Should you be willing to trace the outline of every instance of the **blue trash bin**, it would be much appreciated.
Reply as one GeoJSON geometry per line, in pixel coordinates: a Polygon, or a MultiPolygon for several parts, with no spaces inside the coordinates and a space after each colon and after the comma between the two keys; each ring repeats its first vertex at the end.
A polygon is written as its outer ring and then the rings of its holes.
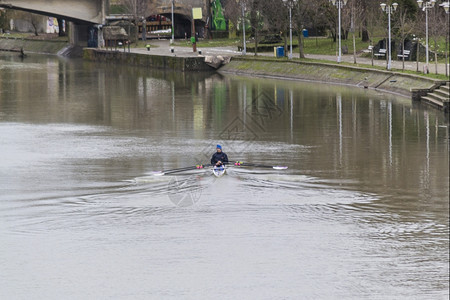
{"type": "Polygon", "coordinates": [[[306,39],[307,38],[309,37],[309,33],[307,29],[303,29],[302,33],[303,31],[303,35],[306,39]]]}
{"type": "Polygon", "coordinates": [[[284,47],[283,47],[279,46],[281,47],[277,47],[277,58],[284,57],[284,47]]]}

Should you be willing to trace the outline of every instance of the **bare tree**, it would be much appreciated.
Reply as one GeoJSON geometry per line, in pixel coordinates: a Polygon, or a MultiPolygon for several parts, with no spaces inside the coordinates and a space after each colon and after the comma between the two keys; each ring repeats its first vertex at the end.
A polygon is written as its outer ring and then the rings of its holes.
{"type": "Polygon", "coordinates": [[[446,17],[443,9],[441,9],[438,5],[434,5],[436,6],[430,10],[429,15],[429,21],[428,23],[430,36],[433,41],[434,58],[435,66],[435,74],[438,74],[438,59],[439,45],[438,41],[440,37],[444,36],[447,32],[446,23],[446,17]]]}
{"type": "Polygon", "coordinates": [[[323,4],[322,4],[324,9],[323,16],[325,22],[325,26],[329,29],[333,39],[334,44],[337,40],[338,32],[337,26],[338,28],[338,11],[335,6],[334,6],[328,1],[325,2],[327,3],[323,4]]]}
{"type": "Polygon", "coordinates": [[[353,47],[353,54],[354,62],[356,65],[356,40],[355,33],[357,29],[362,27],[363,13],[364,13],[361,1],[354,0],[350,0],[347,4],[347,9],[343,9],[343,19],[342,26],[344,31],[347,32],[349,31],[352,35],[353,47]]]}
{"type": "Polygon", "coordinates": [[[8,18],[7,14],[8,10],[0,10],[0,33],[3,33],[3,30],[6,30],[8,27],[8,18]]]}
{"type": "MultiPolygon", "coordinates": [[[[143,19],[144,21],[148,14],[149,14],[148,9],[148,1],[146,0],[121,0],[121,5],[123,6],[125,13],[130,14],[132,17],[134,25],[135,23],[136,28],[138,28],[139,20],[143,19]]],[[[136,30],[136,40],[138,40],[138,30],[136,30]]],[[[142,29],[145,30],[145,28],[142,29]]]]}
{"type": "Polygon", "coordinates": [[[298,32],[299,55],[300,58],[305,58],[302,33],[305,28],[312,25],[319,26],[325,24],[327,24],[326,20],[328,20],[327,15],[329,6],[327,0],[305,1],[307,0],[298,0],[294,1],[292,13],[293,21],[293,28],[298,32]]]}
{"type": "Polygon", "coordinates": [[[370,42],[370,36],[368,31],[367,28],[369,13],[368,6],[369,4],[367,0],[362,0],[361,3],[362,17],[361,22],[362,26],[361,31],[361,40],[364,42],[370,42]]]}
{"type": "Polygon", "coordinates": [[[32,13],[27,13],[27,18],[33,28],[35,36],[36,36],[40,35],[38,34],[39,24],[40,24],[42,20],[42,16],[37,15],[32,13]]]}
{"type": "Polygon", "coordinates": [[[416,42],[416,72],[419,72],[419,62],[421,58],[420,56],[421,54],[421,48],[424,49],[426,48],[420,43],[425,43],[425,13],[418,13],[416,17],[416,19],[414,23],[413,22],[414,39],[416,42]]]}
{"type": "Polygon", "coordinates": [[[265,2],[261,6],[261,11],[269,32],[272,33],[278,34],[282,33],[284,41],[285,47],[285,51],[287,48],[287,34],[289,30],[289,16],[288,12],[289,10],[288,6],[293,5],[293,0],[289,0],[285,1],[281,0],[274,0],[265,2]]]}
{"type": "Polygon", "coordinates": [[[377,29],[379,29],[380,23],[381,14],[382,10],[379,8],[379,4],[374,2],[366,2],[366,14],[365,15],[363,21],[363,29],[366,33],[368,37],[370,45],[371,45],[371,61],[372,67],[374,64],[373,50],[374,44],[374,36],[377,29]],[[369,11],[371,12],[367,13],[369,11]]]}
{"type": "Polygon", "coordinates": [[[409,34],[410,35],[413,32],[414,28],[413,19],[412,21],[409,17],[408,8],[406,7],[402,7],[401,5],[397,11],[396,15],[398,16],[398,26],[399,28],[398,35],[400,38],[401,42],[402,64],[402,69],[404,72],[405,66],[405,57],[404,53],[405,49],[405,40],[409,34]]]}
{"type": "Polygon", "coordinates": [[[240,26],[238,26],[242,21],[242,5],[246,6],[245,5],[244,0],[239,1],[239,2],[235,0],[223,0],[222,5],[223,5],[224,15],[228,21],[230,25],[230,23],[234,26],[228,26],[233,28],[237,28],[240,26]]]}
{"type": "Polygon", "coordinates": [[[262,12],[261,12],[264,1],[262,0],[247,0],[248,7],[250,10],[250,23],[254,40],[255,51],[253,55],[257,56],[258,48],[258,42],[260,30],[263,28],[263,23],[262,12]]]}

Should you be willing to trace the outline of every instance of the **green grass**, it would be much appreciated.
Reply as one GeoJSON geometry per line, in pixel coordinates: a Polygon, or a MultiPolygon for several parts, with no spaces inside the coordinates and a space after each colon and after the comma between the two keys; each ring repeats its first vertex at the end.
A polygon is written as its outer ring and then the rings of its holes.
{"type": "MultiPolygon", "coordinates": [[[[336,41],[335,43],[332,38],[326,37],[309,37],[303,39],[304,47],[304,54],[331,55],[336,55],[338,50],[336,41]]],[[[235,38],[231,39],[201,40],[197,42],[197,47],[222,47],[231,46],[236,48],[242,44],[242,40],[239,38],[235,38]]],[[[363,42],[360,37],[356,36],[355,41],[356,50],[357,54],[361,53],[364,50],[368,49],[369,42],[363,42]]],[[[438,41],[440,54],[438,61],[440,63],[445,63],[445,37],[441,37],[438,41]]],[[[351,34],[349,35],[347,40],[343,39],[341,41],[342,48],[346,46],[348,50],[348,54],[353,54],[353,42],[351,34]]],[[[192,45],[189,40],[179,40],[175,42],[175,46],[180,46],[191,47],[192,45]]],[[[279,46],[284,46],[284,41],[276,44],[259,44],[259,46],[271,48],[279,46]]],[[[294,52],[298,53],[298,37],[294,35],[293,42],[294,52]]],[[[247,42],[247,51],[252,52],[254,48],[254,42],[247,42]]],[[[384,38],[383,36],[372,37],[374,43],[376,43],[384,38]]],[[[429,43],[430,50],[434,51],[434,42],[430,38],[429,43]]],[[[434,60],[434,56],[430,56],[430,61],[434,60]]],[[[288,38],[287,43],[289,49],[290,42],[288,38]]]]}
{"type": "MultiPolygon", "coordinates": [[[[335,55],[338,50],[337,45],[331,38],[320,38],[313,37],[309,38],[304,38],[304,50],[305,54],[312,54],[331,55],[335,55]]],[[[368,42],[362,42],[360,38],[356,37],[355,38],[356,53],[368,48],[369,44],[368,42]]],[[[353,53],[353,41],[350,35],[348,40],[341,40],[341,45],[348,48],[348,54],[353,53]]],[[[295,45],[299,45],[297,41],[295,45]]]]}
{"type": "Polygon", "coordinates": [[[34,35],[34,33],[25,33],[13,32],[9,34],[4,33],[0,35],[0,37],[8,38],[25,39],[41,40],[62,41],[68,41],[68,37],[66,36],[59,36],[52,34],[51,38],[49,38],[49,34],[41,33],[37,36],[34,35]]]}
{"type": "MultiPolygon", "coordinates": [[[[310,37],[304,39],[304,50],[306,54],[315,54],[334,55],[338,48],[331,38],[319,37],[310,37]]],[[[227,39],[199,40],[197,43],[197,47],[229,47],[227,46],[236,47],[242,45],[242,40],[239,38],[234,38],[232,39],[227,39]]],[[[360,38],[356,38],[356,50],[360,51],[368,48],[369,43],[365,42],[361,42],[360,38]]],[[[189,40],[177,40],[174,45],[178,46],[191,47],[192,45],[189,40]]],[[[342,40],[342,46],[346,45],[351,53],[353,48],[352,40],[342,40]]],[[[284,40],[283,42],[274,44],[258,44],[262,47],[270,47],[283,46],[284,44],[284,40]]],[[[298,38],[294,36],[293,39],[293,47],[297,48],[298,44],[298,38]]],[[[247,41],[247,49],[253,49],[254,43],[247,41]]],[[[288,39],[287,43],[288,47],[290,43],[288,39]]]]}
{"type": "MultiPolygon", "coordinates": [[[[237,38],[234,39],[204,39],[200,40],[196,43],[198,48],[199,47],[224,47],[233,46],[237,47],[241,42],[241,40],[237,38]]],[[[176,40],[174,44],[176,46],[192,47],[192,44],[189,39],[187,40],[176,40]]]]}
{"type": "Polygon", "coordinates": [[[13,32],[9,34],[3,33],[4,34],[0,34],[1,37],[14,38],[27,38],[33,34],[29,33],[21,33],[13,32]]]}
{"type": "MultiPolygon", "coordinates": [[[[302,59],[294,58],[293,61],[309,62],[321,64],[322,63],[337,65],[341,65],[351,67],[356,67],[365,69],[378,70],[386,71],[386,67],[377,66],[373,66],[365,64],[357,64],[342,62],[338,64],[336,61],[332,61],[319,59],[302,59]]],[[[445,75],[437,74],[439,75],[433,74],[425,74],[421,72],[410,71],[408,70],[403,71],[400,69],[396,69],[394,68],[390,71],[401,73],[414,75],[423,77],[436,79],[445,81],[449,79],[445,75]]],[[[246,57],[247,60],[262,60],[278,62],[283,61],[288,61],[288,58],[284,57],[285,58],[279,58],[263,56],[258,56],[254,57],[246,57]]]]}

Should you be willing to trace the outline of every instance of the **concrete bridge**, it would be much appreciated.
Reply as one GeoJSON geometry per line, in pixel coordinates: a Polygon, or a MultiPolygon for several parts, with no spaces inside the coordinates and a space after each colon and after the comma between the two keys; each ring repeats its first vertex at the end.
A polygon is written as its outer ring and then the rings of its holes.
{"type": "Polygon", "coordinates": [[[62,18],[68,21],[79,23],[103,24],[109,9],[109,0],[31,0],[0,0],[0,7],[4,7],[6,8],[26,11],[39,14],[62,18]]]}
{"type": "Polygon", "coordinates": [[[89,39],[97,40],[97,37],[93,38],[93,25],[98,24],[104,24],[107,15],[109,10],[109,0],[0,0],[0,7],[11,9],[26,11],[33,13],[61,18],[73,23],[69,33],[70,43],[81,46],[87,46],[89,39]]]}
{"type": "MultiPolygon", "coordinates": [[[[174,14],[175,14],[191,21],[192,13],[192,8],[196,8],[198,7],[202,8],[203,16],[202,22],[207,20],[208,14],[207,12],[209,8],[208,6],[209,0],[186,0],[182,1],[176,0],[174,2],[174,14]]],[[[171,12],[171,8],[172,0],[154,0],[149,2],[149,13],[154,14],[165,15],[170,16],[171,12]]]]}
{"type": "MultiPolygon", "coordinates": [[[[105,19],[109,12],[110,0],[0,0],[0,7],[18,10],[27,11],[33,13],[61,18],[72,23],[71,29],[69,33],[70,43],[81,46],[92,46],[91,40],[94,40],[94,45],[99,39],[98,35],[100,31],[93,25],[100,24],[105,24],[105,19]]],[[[174,0],[175,28],[175,34],[179,37],[184,36],[185,32],[189,37],[191,33],[192,8],[202,7],[202,20],[195,20],[196,32],[202,37],[205,33],[205,24],[212,22],[208,20],[210,8],[209,0],[174,0]]],[[[148,0],[148,12],[152,15],[163,15],[171,18],[171,14],[172,0],[148,0]]]]}

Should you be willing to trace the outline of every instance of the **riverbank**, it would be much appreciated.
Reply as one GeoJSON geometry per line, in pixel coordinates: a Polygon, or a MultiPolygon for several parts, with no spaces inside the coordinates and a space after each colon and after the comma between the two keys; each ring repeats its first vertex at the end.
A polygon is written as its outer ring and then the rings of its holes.
{"type": "MultiPolygon", "coordinates": [[[[122,63],[149,68],[166,69],[176,71],[213,72],[214,70],[205,61],[205,56],[227,56],[232,57],[231,62],[219,69],[220,73],[236,74],[240,75],[301,80],[350,85],[394,93],[417,100],[431,92],[446,82],[442,79],[433,79],[431,74],[426,76],[397,71],[388,71],[369,66],[369,61],[357,58],[362,63],[356,66],[343,63],[339,64],[332,62],[330,56],[315,56],[313,60],[309,59],[303,60],[270,57],[268,53],[256,57],[251,55],[241,56],[240,52],[224,47],[202,48],[202,55],[185,47],[170,46],[169,41],[153,40],[151,50],[143,48],[117,49],[120,51],[114,51],[102,49],[84,49],[83,54],[83,59],[108,63],[122,63]]],[[[0,50],[13,51],[18,51],[22,48],[26,52],[49,54],[57,54],[69,46],[67,41],[55,39],[39,40],[29,38],[5,37],[0,37],[0,50]]],[[[406,67],[411,68],[412,64],[408,63],[406,67]]],[[[347,56],[343,56],[344,63],[347,56]]]]}
{"type": "Polygon", "coordinates": [[[21,48],[25,52],[35,53],[50,54],[56,54],[63,49],[69,45],[68,40],[50,39],[44,39],[44,40],[25,38],[21,38],[4,36],[0,36],[0,51],[10,51],[19,52],[21,48]]]}
{"type": "MultiPolygon", "coordinates": [[[[366,65],[355,66],[343,63],[339,64],[331,62],[316,60],[289,60],[285,58],[276,58],[265,56],[243,56],[228,52],[227,56],[231,57],[231,61],[220,68],[218,73],[274,78],[320,82],[349,85],[402,95],[420,101],[422,97],[426,96],[445,84],[446,80],[433,78],[431,74],[427,76],[412,74],[407,72],[389,71],[366,65]]],[[[225,56],[227,52],[220,53],[220,48],[213,52],[209,49],[202,49],[202,55],[187,49],[173,48],[173,52],[164,46],[150,49],[132,48],[118,51],[108,50],[84,49],[84,58],[88,60],[113,63],[123,63],[150,68],[167,69],[177,71],[215,71],[205,61],[205,57],[216,57],[225,56]]],[[[448,101],[434,103],[440,109],[448,110],[448,101]]]]}
{"type": "Polygon", "coordinates": [[[219,72],[226,74],[231,74],[275,78],[285,78],[295,80],[307,80],[328,83],[342,84],[374,89],[399,94],[410,98],[412,89],[419,90],[431,90],[445,83],[445,81],[411,74],[372,69],[367,68],[318,62],[312,62],[270,58],[266,57],[243,57],[239,56],[232,59],[230,63],[222,67],[219,72]]]}

